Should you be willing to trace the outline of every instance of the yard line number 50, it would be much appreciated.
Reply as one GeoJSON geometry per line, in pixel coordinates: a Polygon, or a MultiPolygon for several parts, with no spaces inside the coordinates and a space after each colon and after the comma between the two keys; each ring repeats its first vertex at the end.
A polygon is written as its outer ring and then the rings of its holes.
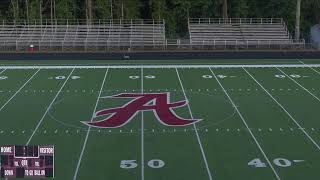
{"type": "MultiPolygon", "coordinates": [[[[120,168],[125,169],[133,169],[137,167],[138,166],[137,161],[138,160],[122,160],[120,163],[120,168]]],[[[156,169],[161,168],[165,166],[165,162],[163,160],[157,159],[151,159],[153,160],[149,160],[148,163],[147,163],[150,168],[152,168],[156,169]]]]}

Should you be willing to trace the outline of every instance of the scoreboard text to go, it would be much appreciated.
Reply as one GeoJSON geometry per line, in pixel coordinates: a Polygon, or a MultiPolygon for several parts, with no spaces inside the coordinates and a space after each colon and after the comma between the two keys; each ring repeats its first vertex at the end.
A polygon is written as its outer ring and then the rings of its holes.
{"type": "Polygon", "coordinates": [[[39,178],[54,177],[54,146],[2,146],[0,149],[0,155],[1,159],[0,164],[1,169],[0,174],[0,178],[39,178]]]}

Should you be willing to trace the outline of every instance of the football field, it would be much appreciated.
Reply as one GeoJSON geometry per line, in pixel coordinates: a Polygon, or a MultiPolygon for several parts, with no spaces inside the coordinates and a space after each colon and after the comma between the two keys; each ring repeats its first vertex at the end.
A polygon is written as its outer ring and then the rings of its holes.
{"type": "Polygon", "coordinates": [[[241,60],[217,61],[174,61],[153,61],[90,62],[54,61],[46,62],[0,61],[0,145],[55,145],[55,179],[60,180],[226,180],[319,180],[320,173],[320,60],[277,60],[245,61],[241,60]]]}

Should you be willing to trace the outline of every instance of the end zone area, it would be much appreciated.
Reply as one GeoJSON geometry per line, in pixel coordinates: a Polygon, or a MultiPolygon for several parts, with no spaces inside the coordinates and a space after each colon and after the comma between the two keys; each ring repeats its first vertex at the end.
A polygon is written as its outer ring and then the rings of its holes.
{"type": "Polygon", "coordinates": [[[212,61],[202,60],[183,63],[176,61],[164,61],[154,62],[150,61],[96,62],[83,61],[79,62],[62,62],[58,61],[25,63],[18,61],[0,63],[0,145],[55,145],[55,179],[79,180],[91,179],[136,180],[175,180],[179,179],[192,180],[245,180],[252,179],[271,180],[288,179],[292,180],[315,179],[319,177],[320,155],[320,60],[244,60],[212,61]]]}

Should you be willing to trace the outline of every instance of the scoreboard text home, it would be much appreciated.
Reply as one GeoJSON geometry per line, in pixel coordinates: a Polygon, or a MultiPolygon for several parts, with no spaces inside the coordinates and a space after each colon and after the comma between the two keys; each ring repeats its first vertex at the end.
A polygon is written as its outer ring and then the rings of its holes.
{"type": "Polygon", "coordinates": [[[1,158],[1,168],[0,177],[5,178],[39,178],[54,177],[54,146],[2,146],[0,154],[1,158]]]}

